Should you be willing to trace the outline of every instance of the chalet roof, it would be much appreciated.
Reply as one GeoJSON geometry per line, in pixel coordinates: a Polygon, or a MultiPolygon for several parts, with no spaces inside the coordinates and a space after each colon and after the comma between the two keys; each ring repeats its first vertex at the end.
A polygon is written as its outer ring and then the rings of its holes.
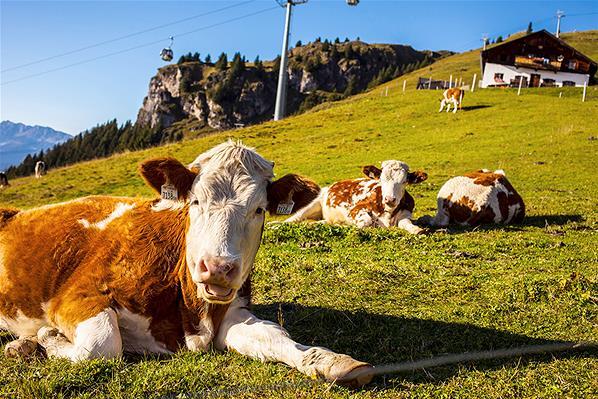
{"type": "Polygon", "coordinates": [[[574,57],[584,61],[592,65],[595,70],[598,66],[598,65],[594,60],[575,49],[561,39],[544,29],[528,34],[519,38],[507,41],[494,46],[486,50],[482,51],[482,61],[484,64],[486,59],[494,54],[507,51],[511,48],[515,48],[520,47],[526,43],[537,37],[542,36],[550,43],[554,43],[554,48],[562,48],[570,52],[569,57],[570,58],[574,57]]]}

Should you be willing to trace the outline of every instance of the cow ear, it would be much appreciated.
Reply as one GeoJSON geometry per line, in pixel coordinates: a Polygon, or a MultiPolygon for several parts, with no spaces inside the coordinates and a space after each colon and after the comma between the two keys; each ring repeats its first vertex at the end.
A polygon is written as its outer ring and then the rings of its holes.
{"type": "Polygon", "coordinates": [[[183,200],[188,197],[192,185],[197,175],[197,172],[189,170],[180,162],[173,158],[157,158],[143,161],[139,167],[139,172],[149,186],[160,194],[163,185],[169,185],[174,187],[177,191],[178,199],[183,200]]]}
{"type": "Polygon", "coordinates": [[[288,204],[293,201],[293,206],[289,209],[283,207],[286,214],[294,212],[304,207],[318,197],[320,191],[320,187],[316,183],[309,179],[295,174],[287,174],[279,179],[268,184],[267,191],[267,197],[268,203],[267,210],[271,215],[278,214],[280,203],[288,204]]]}
{"type": "Polygon", "coordinates": [[[374,179],[379,179],[381,174],[381,169],[380,169],[373,165],[362,166],[362,171],[366,176],[371,178],[374,179]]]}
{"type": "Polygon", "coordinates": [[[408,184],[416,184],[426,180],[428,177],[427,173],[426,173],[422,171],[416,171],[414,172],[409,172],[408,175],[407,180],[408,184]]]}

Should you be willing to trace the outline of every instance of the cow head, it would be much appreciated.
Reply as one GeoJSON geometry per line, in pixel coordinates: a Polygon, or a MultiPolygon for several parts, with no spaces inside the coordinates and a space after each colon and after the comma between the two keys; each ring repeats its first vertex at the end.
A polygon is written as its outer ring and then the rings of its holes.
{"type": "Polygon", "coordinates": [[[390,211],[394,210],[401,200],[404,194],[405,190],[407,184],[414,184],[419,183],[427,179],[427,174],[421,171],[409,172],[409,166],[403,162],[395,160],[388,160],[383,162],[380,169],[373,165],[364,166],[362,170],[365,175],[369,177],[380,181],[382,200],[386,211],[390,211]]]}
{"type": "Polygon", "coordinates": [[[158,191],[166,183],[170,188],[170,197],[176,189],[177,200],[163,199],[153,207],[158,212],[174,207],[188,207],[188,229],[186,233],[186,263],[193,281],[197,286],[198,296],[211,303],[230,303],[250,273],[261,239],[268,201],[281,187],[271,180],[273,176],[273,163],[264,159],[252,149],[234,141],[230,141],[219,145],[200,155],[187,167],[173,159],[150,160],[141,165],[141,172],[148,183],[158,191]]]}

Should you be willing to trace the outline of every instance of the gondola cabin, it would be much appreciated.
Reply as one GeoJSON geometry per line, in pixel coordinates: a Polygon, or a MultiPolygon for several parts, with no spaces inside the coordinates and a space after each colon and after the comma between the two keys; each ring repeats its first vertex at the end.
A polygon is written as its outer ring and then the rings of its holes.
{"type": "Polygon", "coordinates": [[[588,84],[598,68],[597,63],[560,39],[545,30],[541,30],[513,40],[508,41],[490,48],[481,53],[482,78],[481,87],[518,87],[521,78],[523,87],[543,87],[582,86],[588,84]]]}

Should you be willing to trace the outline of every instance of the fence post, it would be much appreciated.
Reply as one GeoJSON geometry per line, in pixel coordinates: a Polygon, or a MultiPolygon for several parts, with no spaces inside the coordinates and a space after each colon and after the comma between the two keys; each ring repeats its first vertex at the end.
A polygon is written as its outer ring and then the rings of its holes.
{"type": "Polygon", "coordinates": [[[406,87],[406,80],[404,80],[403,83],[403,94],[405,93],[406,87]]]}
{"type": "Polygon", "coordinates": [[[518,96],[520,95],[523,79],[523,75],[520,75],[518,90],[517,94],[518,96]]]}
{"type": "Polygon", "coordinates": [[[430,77],[429,84],[429,90],[432,90],[432,77],[430,77]]]}
{"type": "Polygon", "coordinates": [[[385,92],[385,96],[388,96],[388,87],[386,87],[385,92]]]}
{"type": "Polygon", "coordinates": [[[452,83],[453,77],[451,73],[449,81],[449,89],[452,88],[452,83]]]}
{"type": "Polygon", "coordinates": [[[582,98],[582,102],[585,102],[586,98],[587,82],[587,81],[584,82],[582,98]]]}
{"type": "Polygon", "coordinates": [[[472,83],[471,92],[474,92],[477,76],[477,73],[474,73],[473,79],[472,83]]]}

